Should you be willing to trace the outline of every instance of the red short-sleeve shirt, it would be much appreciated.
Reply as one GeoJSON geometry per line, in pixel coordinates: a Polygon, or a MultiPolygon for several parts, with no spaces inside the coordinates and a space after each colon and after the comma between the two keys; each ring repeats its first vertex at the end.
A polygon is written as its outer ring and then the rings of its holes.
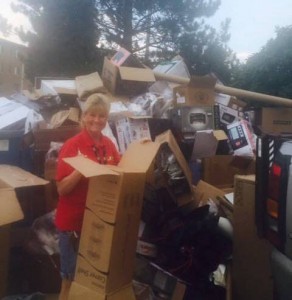
{"type": "MultiPolygon", "coordinates": [[[[64,162],[63,158],[76,156],[81,154],[94,161],[103,164],[117,165],[120,159],[120,156],[113,142],[107,137],[103,135],[100,142],[96,148],[93,140],[84,128],[82,132],[67,140],[62,147],[59,153],[56,177],[56,181],[60,181],[74,171],[73,167],[64,162]]],[[[88,186],[88,179],[83,176],[80,181],[70,193],[59,197],[56,214],[55,222],[57,229],[64,231],[75,231],[80,232],[81,230],[86,199],[88,186]]]]}

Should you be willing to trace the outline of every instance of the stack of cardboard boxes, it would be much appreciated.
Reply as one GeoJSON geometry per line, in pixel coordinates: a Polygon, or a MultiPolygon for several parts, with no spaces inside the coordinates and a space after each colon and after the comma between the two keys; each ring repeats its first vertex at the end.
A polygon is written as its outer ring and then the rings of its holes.
{"type": "MultiPolygon", "coordinates": [[[[62,94],[74,98],[73,105],[46,119],[46,124],[40,123],[31,131],[35,157],[35,173],[51,180],[54,176],[55,163],[45,165],[45,156],[52,142],[63,142],[81,130],[78,123],[85,98],[92,93],[107,93],[113,102],[127,103],[131,98],[148,90],[159,94],[165,105],[171,92],[171,107],[166,128],[160,128],[154,136],[150,124],[162,121],[147,115],[136,115],[132,113],[116,112],[110,115],[111,124],[119,149],[123,156],[119,166],[104,166],[96,164],[80,156],[66,161],[88,178],[90,182],[75,277],[70,294],[70,299],[79,299],[83,297],[87,299],[135,299],[132,283],[135,266],[138,232],[143,201],[145,182],[153,182],[154,159],[165,144],[174,155],[187,181],[189,188],[177,201],[179,206],[194,202],[194,206],[203,205],[212,200],[219,206],[220,215],[229,219],[234,227],[233,273],[232,282],[237,299],[242,299],[243,290],[251,291],[245,299],[262,298],[269,299],[271,292],[267,259],[268,255],[268,247],[258,239],[254,231],[253,218],[253,191],[254,179],[248,175],[255,173],[253,153],[254,149],[253,132],[242,124],[246,103],[228,95],[214,93],[214,88],[217,80],[213,76],[191,77],[180,59],[151,70],[135,59],[129,52],[122,49],[111,58],[105,57],[101,76],[97,73],[77,77],[59,86],[60,82],[43,81],[42,91],[35,103],[48,92],[55,97],[62,94]],[[172,84],[158,80],[157,72],[162,73],[183,76],[185,84],[172,84]],[[261,295],[255,285],[250,284],[247,290],[245,284],[251,277],[251,271],[255,276],[256,280],[262,282],[262,286],[268,286],[261,295]],[[194,174],[189,162],[200,161],[199,181],[194,181],[194,174]],[[186,153],[181,153],[183,142],[191,146],[190,161],[186,160],[186,153]],[[263,262],[254,254],[261,249],[266,253],[263,262]],[[256,245],[243,251],[241,245],[243,241],[256,245]],[[227,199],[226,194],[235,196],[227,199]]],[[[270,108],[264,107],[251,123],[263,131],[284,132],[291,132],[291,109],[270,108]]],[[[11,147],[0,141],[1,150],[11,151],[11,147]]],[[[169,299],[183,299],[183,291],[177,296],[169,299]]]]}
{"type": "MultiPolygon", "coordinates": [[[[125,299],[120,295],[127,295],[128,299],[135,299],[131,284],[133,278],[137,240],[146,178],[151,178],[151,166],[161,146],[167,144],[174,152],[184,171],[188,172],[187,165],[173,137],[169,131],[158,137],[155,142],[148,141],[132,143],[125,152],[118,166],[106,166],[97,164],[83,157],[69,158],[65,160],[90,180],[86,208],[82,230],[76,270],[73,286],[70,293],[70,300],[83,296],[87,299],[125,299]]],[[[182,204],[193,201],[192,192],[181,199],[182,204]]]]}

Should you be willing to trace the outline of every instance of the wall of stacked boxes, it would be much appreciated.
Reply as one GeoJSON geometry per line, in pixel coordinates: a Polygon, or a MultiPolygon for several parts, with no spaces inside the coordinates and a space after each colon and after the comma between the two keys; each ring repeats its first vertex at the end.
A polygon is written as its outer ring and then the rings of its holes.
{"type": "Polygon", "coordinates": [[[70,299],[164,299],[273,299],[273,284],[269,262],[271,245],[258,236],[254,220],[255,208],[256,139],[265,133],[292,133],[292,107],[290,100],[225,88],[215,76],[191,76],[182,58],[178,56],[151,69],[147,68],[128,52],[121,49],[112,57],[105,57],[102,73],[83,74],[71,79],[39,78],[33,91],[25,90],[0,99],[0,226],[1,249],[0,254],[0,296],[33,292],[58,293],[60,286],[57,235],[53,224],[57,195],[54,177],[59,150],[65,140],[80,131],[79,121],[84,101],[92,93],[106,93],[112,101],[108,124],[104,131],[114,142],[122,155],[122,160],[116,169],[106,167],[96,170],[94,162],[68,160],[69,164],[91,179],[74,282],[70,294],[70,299]],[[244,96],[261,102],[256,108],[252,107],[244,96]]]}

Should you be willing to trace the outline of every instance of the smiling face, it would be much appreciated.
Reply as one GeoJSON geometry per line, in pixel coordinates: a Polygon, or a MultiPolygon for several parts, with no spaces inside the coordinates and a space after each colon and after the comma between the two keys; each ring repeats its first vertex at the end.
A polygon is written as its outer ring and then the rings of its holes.
{"type": "Polygon", "coordinates": [[[98,139],[101,135],[102,130],[104,129],[107,123],[109,111],[109,107],[107,102],[105,98],[104,97],[100,95],[94,94],[88,98],[85,104],[85,109],[82,116],[82,125],[94,139],[98,139]]]}

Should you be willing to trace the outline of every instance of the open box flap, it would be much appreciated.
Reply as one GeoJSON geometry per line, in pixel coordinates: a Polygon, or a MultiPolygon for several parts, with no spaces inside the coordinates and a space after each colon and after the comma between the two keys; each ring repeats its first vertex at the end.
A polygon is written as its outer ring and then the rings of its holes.
{"type": "Polygon", "coordinates": [[[47,181],[24,170],[16,166],[8,165],[0,165],[0,180],[4,182],[10,186],[10,187],[15,188],[33,186],[43,185],[48,184],[48,181],[47,181]]]}
{"type": "Polygon", "coordinates": [[[21,208],[16,196],[14,189],[10,188],[1,188],[0,191],[0,226],[15,222],[24,218],[24,216],[21,208]]]}
{"type": "Polygon", "coordinates": [[[141,81],[144,82],[155,82],[155,77],[152,70],[151,69],[143,68],[122,67],[119,67],[119,70],[122,81],[123,80],[141,81]]]}
{"type": "Polygon", "coordinates": [[[157,136],[156,135],[155,141],[161,145],[165,143],[166,143],[174,154],[178,163],[183,171],[190,186],[191,189],[192,185],[192,175],[189,167],[187,162],[176,141],[174,136],[171,131],[172,130],[168,130],[163,133],[157,136]]]}
{"type": "Polygon", "coordinates": [[[147,172],[157,153],[159,149],[160,145],[157,143],[147,140],[145,141],[135,141],[131,143],[128,147],[126,151],[123,155],[119,165],[121,167],[124,169],[130,169],[139,171],[143,172],[147,172]]]}
{"type": "Polygon", "coordinates": [[[80,172],[80,173],[86,177],[90,177],[102,175],[119,175],[119,173],[112,170],[107,166],[99,164],[83,156],[75,156],[77,157],[64,158],[64,161],[80,172]]]}

